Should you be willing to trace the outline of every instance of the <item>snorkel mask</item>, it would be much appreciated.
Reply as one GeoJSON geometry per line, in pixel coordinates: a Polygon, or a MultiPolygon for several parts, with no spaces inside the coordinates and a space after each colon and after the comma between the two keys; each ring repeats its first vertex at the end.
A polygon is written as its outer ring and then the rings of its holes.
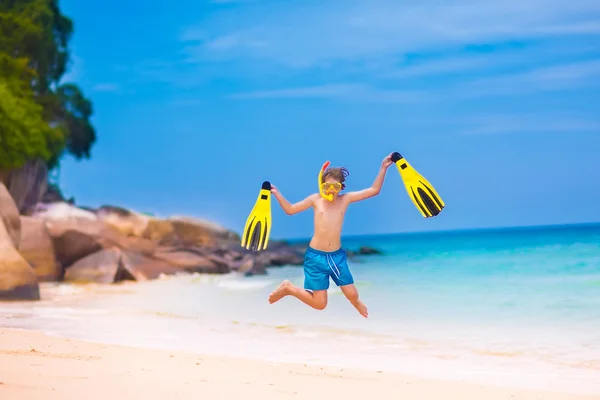
{"type": "Polygon", "coordinates": [[[322,197],[329,201],[333,201],[333,194],[325,194],[322,179],[323,173],[327,168],[330,164],[330,161],[326,161],[323,165],[319,173],[318,178],[318,182],[319,192],[322,197]]]}

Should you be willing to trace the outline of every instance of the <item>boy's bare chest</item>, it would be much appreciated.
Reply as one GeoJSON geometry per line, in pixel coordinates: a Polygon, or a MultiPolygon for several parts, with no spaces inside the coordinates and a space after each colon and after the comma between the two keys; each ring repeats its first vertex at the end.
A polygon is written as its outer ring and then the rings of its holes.
{"type": "Polygon", "coordinates": [[[343,217],[346,211],[346,207],[341,203],[339,204],[318,204],[315,211],[318,216],[322,218],[330,218],[343,217]]]}

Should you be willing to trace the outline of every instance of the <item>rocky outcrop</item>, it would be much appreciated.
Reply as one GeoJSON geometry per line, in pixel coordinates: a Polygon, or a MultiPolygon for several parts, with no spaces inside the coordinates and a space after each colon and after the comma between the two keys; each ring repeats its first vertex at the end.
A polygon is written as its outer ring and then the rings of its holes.
{"type": "MultiPolygon", "coordinates": [[[[26,207],[28,215],[21,215],[7,188],[0,184],[0,298],[39,299],[39,282],[52,281],[111,284],[126,280],[144,281],[181,273],[201,273],[220,274],[236,272],[249,276],[267,274],[268,268],[289,265],[302,265],[307,244],[291,244],[270,239],[268,250],[259,252],[247,251],[240,246],[240,235],[208,220],[186,217],[158,218],[115,206],[105,205],[95,209],[76,206],[56,194],[54,201],[26,207]]],[[[378,254],[378,250],[362,247],[355,254],[378,254]]],[[[35,199],[37,195],[27,195],[22,199],[35,199]]],[[[350,257],[354,252],[348,251],[350,257]]]]}
{"type": "Polygon", "coordinates": [[[379,250],[368,246],[360,246],[358,250],[354,251],[355,250],[347,250],[348,255],[350,256],[361,255],[381,255],[384,253],[379,250]]]}
{"type": "Polygon", "coordinates": [[[47,190],[48,184],[48,172],[46,164],[42,159],[29,161],[19,168],[4,173],[3,180],[20,213],[25,214],[42,199],[47,190]]]}
{"type": "Polygon", "coordinates": [[[96,210],[95,213],[98,219],[113,227],[125,236],[130,236],[141,237],[146,229],[150,218],[141,214],[118,207],[105,205],[96,210]]]}
{"type": "Polygon", "coordinates": [[[156,279],[163,275],[173,275],[182,272],[182,268],[167,263],[163,260],[145,256],[137,253],[124,251],[121,260],[122,268],[126,270],[129,275],[136,281],[143,281],[156,279]]]}
{"type": "Polygon", "coordinates": [[[0,183],[0,221],[6,229],[8,237],[10,237],[12,245],[16,248],[19,248],[21,237],[21,222],[18,208],[17,207],[10,194],[4,184],[0,183]]]}
{"type": "Polygon", "coordinates": [[[46,191],[42,197],[40,201],[44,203],[67,202],[73,204],[75,199],[72,198],[68,200],[64,197],[60,189],[56,184],[48,183],[46,191]]]}
{"type": "Polygon", "coordinates": [[[21,222],[19,213],[17,207],[4,184],[0,183],[0,299],[23,300],[36,300],[40,298],[39,287],[35,273],[31,267],[21,255],[17,249],[21,243],[21,222]]]}
{"type": "Polygon", "coordinates": [[[147,239],[135,237],[128,238],[112,226],[98,220],[75,218],[62,220],[56,219],[46,220],[49,234],[52,239],[58,261],[66,268],[78,260],[102,249],[117,247],[123,250],[135,251],[144,254],[153,254],[156,245],[151,241],[147,239]]]}
{"type": "Polygon", "coordinates": [[[2,221],[0,221],[0,300],[39,300],[40,296],[39,287],[34,270],[30,266],[14,247],[12,239],[9,234],[2,221]]]}
{"type": "Polygon", "coordinates": [[[113,283],[132,278],[129,274],[122,270],[121,263],[121,259],[122,255],[121,251],[115,248],[103,249],[87,256],[79,260],[67,269],[65,275],[64,280],[68,282],[85,283],[102,283],[106,284],[113,283]]]}
{"type": "Polygon", "coordinates": [[[44,220],[26,216],[21,216],[21,241],[19,251],[22,256],[34,270],[39,282],[46,281],[57,281],[62,279],[64,271],[61,264],[57,260],[53,242],[48,232],[46,224],[44,220]]]}
{"type": "Polygon", "coordinates": [[[157,243],[164,245],[170,243],[174,243],[178,242],[173,226],[170,221],[153,218],[150,218],[142,235],[143,238],[149,239],[157,243]]]}
{"type": "Polygon", "coordinates": [[[173,228],[173,232],[179,244],[191,246],[215,246],[220,239],[224,240],[239,241],[240,239],[239,235],[215,223],[195,218],[187,217],[170,217],[168,220],[173,228]]]}
{"type": "Polygon", "coordinates": [[[215,261],[208,257],[202,252],[194,248],[174,248],[170,249],[161,249],[154,254],[154,258],[161,261],[169,265],[179,267],[181,271],[204,273],[224,273],[229,272],[229,266],[215,261]]]}

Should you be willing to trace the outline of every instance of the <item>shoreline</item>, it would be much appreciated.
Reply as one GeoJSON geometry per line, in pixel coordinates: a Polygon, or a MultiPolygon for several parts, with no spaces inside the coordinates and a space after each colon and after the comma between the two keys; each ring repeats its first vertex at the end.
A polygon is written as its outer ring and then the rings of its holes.
{"type": "Polygon", "coordinates": [[[569,399],[599,399],[600,395],[587,395],[522,389],[422,378],[391,372],[322,366],[309,364],[271,362],[223,356],[209,356],[182,351],[173,351],[97,343],[52,336],[36,331],[1,327],[0,332],[0,397],[14,399],[42,399],[46,400],[80,398],[79,391],[84,391],[88,399],[102,399],[161,398],[166,395],[173,399],[186,399],[202,395],[226,399],[242,396],[267,400],[325,398],[333,395],[349,399],[360,399],[376,394],[378,399],[437,399],[458,398],[467,400],[516,398],[556,400],[569,399]]]}
{"type": "MultiPolygon", "coordinates": [[[[528,356],[522,348],[496,346],[493,340],[465,348],[456,333],[448,332],[454,339],[447,343],[439,341],[441,337],[427,337],[428,325],[403,324],[401,333],[378,335],[376,325],[365,330],[321,323],[329,320],[326,314],[315,315],[293,301],[279,309],[262,301],[261,291],[231,289],[216,283],[228,281],[227,277],[199,274],[193,278],[187,275],[140,283],[126,282],[108,286],[98,284],[80,285],[65,283],[46,283],[42,285],[42,302],[14,302],[3,307],[5,324],[0,317],[0,330],[17,330],[37,333],[53,340],[67,340],[121,348],[134,348],[143,351],[183,352],[204,357],[262,363],[280,363],[350,370],[359,369],[366,373],[383,373],[446,384],[459,383],[476,386],[498,385],[512,392],[543,390],[547,393],[570,393],[574,395],[597,395],[600,400],[600,387],[597,380],[600,371],[592,353],[579,360],[577,349],[561,347],[570,355],[556,360],[528,356]],[[173,309],[159,307],[149,299],[161,298],[176,289],[184,303],[205,305],[190,314],[178,306],[173,309]],[[255,304],[252,318],[243,317],[239,307],[241,300],[255,304]],[[216,315],[207,304],[220,300],[220,314],[225,313],[226,318],[216,315]],[[311,320],[302,320],[310,314],[311,320]],[[297,318],[287,319],[290,314],[297,318]]],[[[331,305],[337,321],[344,320],[355,311],[347,308],[342,296],[331,296],[331,305]]],[[[541,337],[534,338],[527,334],[523,343],[534,340],[540,351],[555,342],[540,343],[541,337]]],[[[469,335],[476,339],[479,335],[470,328],[469,335]]]]}

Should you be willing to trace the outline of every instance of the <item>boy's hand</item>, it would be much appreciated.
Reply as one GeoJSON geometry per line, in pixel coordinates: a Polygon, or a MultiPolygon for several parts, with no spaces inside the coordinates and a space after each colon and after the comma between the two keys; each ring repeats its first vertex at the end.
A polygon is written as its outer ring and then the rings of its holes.
{"type": "Polygon", "coordinates": [[[383,159],[382,164],[382,169],[386,169],[393,164],[392,160],[391,159],[392,154],[389,155],[383,159]]]}
{"type": "Polygon", "coordinates": [[[277,194],[278,193],[278,189],[272,184],[271,183],[271,188],[270,192],[273,194],[277,194]]]}

